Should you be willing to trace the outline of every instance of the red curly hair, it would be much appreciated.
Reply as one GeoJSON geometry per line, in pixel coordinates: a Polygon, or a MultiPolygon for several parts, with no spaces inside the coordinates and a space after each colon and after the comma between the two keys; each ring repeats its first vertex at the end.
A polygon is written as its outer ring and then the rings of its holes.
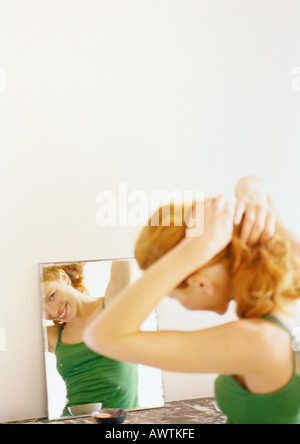
{"type": "MultiPolygon", "coordinates": [[[[240,318],[261,317],[268,314],[276,307],[283,307],[285,300],[294,300],[300,298],[300,267],[288,241],[278,234],[266,243],[249,246],[242,242],[238,235],[240,227],[236,227],[232,240],[227,248],[222,251],[207,264],[203,268],[222,262],[227,266],[233,282],[237,314],[240,318]]],[[[171,204],[169,213],[164,211],[164,207],[160,208],[156,214],[159,223],[153,226],[150,218],[146,227],[144,227],[136,243],[135,250],[135,257],[141,269],[145,270],[180,242],[184,238],[187,227],[184,222],[178,223],[184,220],[185,204],[171,204]],[[164,219],[166,213],[169,217],[168,224],[164,219]]],[[[181,289],[186,286],[186,281],[179,285],[181,289]]]]}

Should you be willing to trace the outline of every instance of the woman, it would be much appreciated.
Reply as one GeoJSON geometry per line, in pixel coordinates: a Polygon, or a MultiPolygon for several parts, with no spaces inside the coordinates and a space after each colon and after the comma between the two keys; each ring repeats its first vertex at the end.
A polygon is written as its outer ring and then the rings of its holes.
{"type": "Polygon", "coordinates": [[[278,225],[276,236],[273,211],[267,204],[269,199],[262,181],[252,178],[245,178],[237,186],[237,207],[232,205],[219,198],[205,201],[205,223],[203,236],[196,238],[185,238],[185,227],[164,226],[161,219],[158,227],[145,227],[137,243],[136,254],[140,266],[146,270],[142,278],[132,286],[122,291],[107,311],[94,319],[84,333],[84,340],[95,351],[130,362],[139,362],[171,371],[194,373],[217,373],[221,375],[216,382],[216,399],[231,424],[300,424],[300,380],[296,353],[292,349],[293,339],[290,331],[295,320],[292,315],[295,302],[300,296],[300,278],[296,255],[299,251],[299,241],[278,225]],[[187,308],[194,310],[212,310],[218,313],[225,313],[231,300],[236,302],[238,321],[212,328],[193,332],[171,331],[146,332],[138,330],[143,321],[162,299],[166,294],[176,299],[187,308]]]}
{"type": "Polygon", "coordinates": [[[119,291],[129,283],[129,262],[113,262],[111,273],[111,279],[104,298],[94,299],[90,298],[84,284],[83,264],[75,264],[45,267],[43,273],[42,291],[47,319],[54,320],[54,326],[48,328],[48,337],[49,351],[56,354],[58,371],[66,383],[67,397],[67,403],[63,412],[62,416],[70,416],[68,407],[85,404],[103,402],[103,409],[112,407],[126,409],[138,407],[138,375],[136,366],[107,358],[93,352],[83,343],[82,334],[87,324],[100,313],[101,313],[119,291]]]}

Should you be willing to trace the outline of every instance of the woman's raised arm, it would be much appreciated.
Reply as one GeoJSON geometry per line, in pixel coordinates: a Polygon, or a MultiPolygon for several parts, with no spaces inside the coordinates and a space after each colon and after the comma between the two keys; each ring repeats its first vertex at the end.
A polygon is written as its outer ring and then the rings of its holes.
{"type": "MultiPolygon", "coordinates": [[[[229,244],[232,238],[234,213],[234,207],[220,199],[212,199],[205,203],[205,228],[203,236],[195,238],[186,238],[150,267],[139,280],[129,287],[125,288],[97,318],[93,320],[84,333],[83,338],[90,349],[114,359],[172,369],[189,371],[193,368],[197,371],[201,371],[198,364],[195,368],[195,359],[183,365],[182,359],[189,360],[198,349],[197,340],[194,344],[190,344],[191,336],[195,339],[196,334],[177,332],[146,332],[140,331],[141,326],[150,313],[156,308],[160,301],[194,272],[206,264],[229,244]]],[[[199,339],[203,339],[203,350],[207,350],[211,336],[204,336],[198,331],[199,339]]],[[[216,358],[213,362],[217,362],[216,358]]]]}
{"type": "Polygon", "coordinates": [[[105,297],[105,304],[106,308],[109,305],[116,295],[120,293],[124,288],[130,284],[131,278],[131,265],[130,261],[126,260],[120,261],[113,261],[111,268],[111,278],[106,290],[105,297]]]}

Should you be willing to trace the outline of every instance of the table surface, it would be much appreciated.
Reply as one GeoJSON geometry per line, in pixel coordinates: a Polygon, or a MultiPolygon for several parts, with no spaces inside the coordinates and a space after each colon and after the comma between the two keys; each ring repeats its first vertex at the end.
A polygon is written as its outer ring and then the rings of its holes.
{"type": "MultiPolygon", "coordinates": [[[[132,411],[127,412],[127,416],[124,424],[226,424],[226,418],[218,408],[213,398],[199,398],[197,399],[176,401],[174,402],[167,402],[164,407],[152,409],[132,411]]],[[[27,421],[18,421],[19,424],[94,424],[93,419],[89,416],[83,417],[76,417],[64,419],[52,420],[42,419],[27,421]]]]}

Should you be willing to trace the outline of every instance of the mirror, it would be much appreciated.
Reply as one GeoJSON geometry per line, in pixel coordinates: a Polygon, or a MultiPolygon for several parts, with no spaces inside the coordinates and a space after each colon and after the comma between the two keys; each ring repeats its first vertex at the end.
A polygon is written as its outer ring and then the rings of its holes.
{"type": "MultiPolygon", "coordinates": [[[[139,267],[134,259],[123,259],[65,263],[40,264],[40,289],[44,337],[49,419],[54,419],[63,416],[70,416],[70,406],[94,403],[103,403],[102,408],[139,409],[164,406],[164,401],[161,371],[144,366],[117,362],[96,354],[89,350],[82,341],[82,333],[87,323],[110,303],[117,295],[121,289],[138,279],[141,274],[139,267]]],[[[143,328],[150,330],[157,330],[157,315],[154,311],[146,320],[143,328]]]]}

